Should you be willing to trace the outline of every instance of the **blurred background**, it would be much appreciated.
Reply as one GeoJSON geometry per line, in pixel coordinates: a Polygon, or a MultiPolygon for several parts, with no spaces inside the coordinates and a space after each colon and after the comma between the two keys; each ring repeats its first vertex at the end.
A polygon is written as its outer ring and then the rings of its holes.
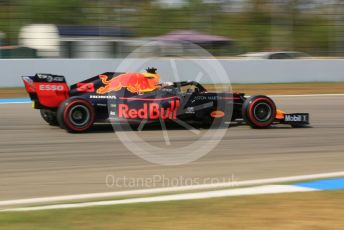
{"type": "Polygon", "coordinates": [[[147,47],[142,55],[182,56],[188,48],[185,41],[197,44],[209,51],[212,55],[222,58],[258,58],[277,59],[311,57],[330,58],[344,57],[344,2],[340,0],[177,0],[44,0],[0,0],[0,58],[119,58],[127,56],[131,51],[150,41],[158,41],[165,45],[157,47],[147,47]]]}

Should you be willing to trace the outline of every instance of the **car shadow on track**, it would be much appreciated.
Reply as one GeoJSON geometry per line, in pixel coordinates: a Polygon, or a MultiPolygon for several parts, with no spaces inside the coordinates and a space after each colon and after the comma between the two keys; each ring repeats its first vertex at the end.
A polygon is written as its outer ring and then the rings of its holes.
{"type": "MultiPolygon", "coordinates": [[[[161,131],[162,129],[161,125],[159,124],[146,124],[141,130],[138,125],[119,124],[113,125],[109,123],[107,124],[96,124],[86,133],[108,133],[126,131],[140,132],[141,131],[161,131]]],[[[242,122],[232,122],[229,124],[227,124],[219,126],[212,126],[199,124],[195,125],[192,125],[192,128],[199,130],[206,129],[226,129],[230,128],[246,126],[249,130],[251,128],[244,123],[242,122]]],[[[182,126],[175,123],[166,123],[165,126],[166,130],[187,130],[186,128],[182,126]]],[[[265,129],[267,130],[284,129],[295,129],[289,126],[279,125],[275,125],[265,129]]],[[[302,127],[305,128],[311,128],[311,126],[305,126],[307,127],[302,127]]]]}
{"type": "MultiPolygon", "coordinates": [[[[138,125],[118,124],[112,125],[114,124],[96,124],[87,132],[90,133],[108,133],[112,132],[129,131],[139,132],[142,131],[161,131],[161,130],[166,128],[166,130],[186,130],[188,129],[184,127],[175,123],[166,123],[164,128],[159,124],[147,124],[141,129],[138,125]]],[[[194,129],[200,130],[205,129],[211,129],[220,128],[227,129],[230,125],[225,125],[218,127],[219,126],[212,127],[214,126],[196,124],[198,125],[189,125],[194,129]]],[[[236,126],[236,124],[231,124],[230,126],[236,126]]]]}
{"type": "MultiPolygon", "coordinates": [[[[87,132],[90,133],[108,133],[112,132],[131,131],[135,132],[146,131],[161,131],[162,129],[161,125],[159,124],[146,124],[141,130],[138,125],[118,124],[114,125],[110,124],[96,124],[87,132]]],[[[187,129],[177,124],[165,124],[166,131],[167,130],[187,130],[187,129]]],[[[200,129],[204,129],[208,127],[204,126],[201,126],[197,125],[199,126],[192,126],[192,128],[200,130],[200,129]]]]}

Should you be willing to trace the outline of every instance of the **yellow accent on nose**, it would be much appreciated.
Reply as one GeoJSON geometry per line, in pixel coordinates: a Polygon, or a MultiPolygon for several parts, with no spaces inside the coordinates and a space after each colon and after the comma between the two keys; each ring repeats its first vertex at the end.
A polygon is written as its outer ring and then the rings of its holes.
{"type": "Polygon", "coordinates": [[[160,76],[159,74],[145,73],[143,73],[144,77],[152,79],[157,78],[161,77],[160,76]]]}

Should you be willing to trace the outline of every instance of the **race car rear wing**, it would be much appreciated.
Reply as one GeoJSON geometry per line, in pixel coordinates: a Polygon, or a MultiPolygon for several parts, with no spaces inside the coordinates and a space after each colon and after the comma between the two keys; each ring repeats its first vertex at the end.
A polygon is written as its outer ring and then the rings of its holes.
{"type": "Polygon", "coordinates": [[[22,79],[24,83],[26,90],[29,94],[33,104],[33,107],[37,109],[45,109],[43,108],[57,109],[61,102],[62,102],[69,97],[69,88],[65,80],[64,76],[49,74],[37,74],[33,76],[23,76],[22,79]]]}

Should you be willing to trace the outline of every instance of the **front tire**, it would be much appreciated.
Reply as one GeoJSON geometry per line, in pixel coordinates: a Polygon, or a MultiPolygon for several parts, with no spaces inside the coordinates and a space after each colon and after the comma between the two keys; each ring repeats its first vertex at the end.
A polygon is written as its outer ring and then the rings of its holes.
{"type": "Polygon", "coordinates": [[[69,132],[76,133],[85,132],[91,128],[94,122],[95,118],[95,111],[92,105],[87,100],[80,98],[73,98],[73,97],[64,101],[60,106],[57,112],[57,116],[58,122],[61,127],[65,129],[69,132]]]}
{"type": "Polygon", "coordinates": [[[266,96],[262,95],[257,95],[249,98],[244,101],[242,108],[242,113],[244,120],[248,124],[253,128],[257,129],[262,128],[266,128],[268,127],[274,122],[276,114],[276,108],[275,104],[272,99],[266,96]]]}

